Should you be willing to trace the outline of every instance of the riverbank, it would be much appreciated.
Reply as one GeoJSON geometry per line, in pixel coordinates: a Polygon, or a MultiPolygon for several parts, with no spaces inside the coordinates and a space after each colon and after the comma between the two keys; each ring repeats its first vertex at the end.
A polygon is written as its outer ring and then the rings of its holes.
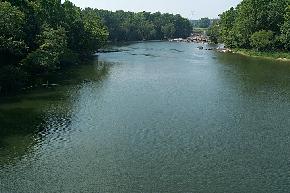
{"type": "Polygon", "coordinates": [[[259,51],[244,49],[233,49],[232,52],[238,54],[246,56],[261,58],[268,59],[283,61],[290,62],[290,53],[286,52],[267,52],[259,51]]]}

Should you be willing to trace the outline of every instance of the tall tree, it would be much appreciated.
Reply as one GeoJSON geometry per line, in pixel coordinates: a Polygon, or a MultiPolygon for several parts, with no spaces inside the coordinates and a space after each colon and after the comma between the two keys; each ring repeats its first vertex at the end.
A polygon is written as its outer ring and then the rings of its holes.
{"type": "Polygon", "coordinates": [[[235,35],[233,32],[233,28],[235,23],[236,17],[236,10],[233,8],[231,8],[231,9],[227,11],[220,15],[220,23],[219,21],[220,33],[222,42],[223,42],[229,47],[235,47],[237,43],[235,40],[235,35]]]}
{"type": "Polygon", "coordinates": [[[14,63],[18,61],[25,53],[26,49],[26,45],[23,39],[24,36],[23,29],[25,22],[25,17],[24,13],[20,11],[17,7],[11,5],[11,3],[7,2],[0,2],[0,30],[1,28],[0,35],[0,48],[1,64],[4,65],[4,63],[14,63]]]}
{"type": "Polygon", "coordinates": [[[281,29],[281,30],[282,36],[281,34],[282,43],[284,44],[284,48],[290,51],[290,4],[286,10],[284,23],[281,29]]]}
{"type": "Polygon", "coordinates": [[[61,59],[67,48],[67,38],[66,33],[64,28],[60,27],[54,29],[48,26],[49,25],[44,25],[41,33],[38,37],[38,43],[39,47],[35,51],[31,52],[23,62],[26,71],[33,75],[43,74],[57,69],[61,59]]]}

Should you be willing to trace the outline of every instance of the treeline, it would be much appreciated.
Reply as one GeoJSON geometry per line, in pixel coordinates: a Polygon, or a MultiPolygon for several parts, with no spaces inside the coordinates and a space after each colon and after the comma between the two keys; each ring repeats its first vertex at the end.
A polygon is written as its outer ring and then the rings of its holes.
{"type": "Polygon", "coordinates": [[[218,20],[216,19],[210,19],[206,17],[207,18],[202,18],[198,20],[191,20],[191,22],[194,28],[208,28],[214,23],[218,20]]]}
{"type": "Polygon", "coordinates": [[[106,43],[108,35],[108,31],[96,14],[89,10],[82,10],[68,1],[61,3],[61,0],[39,0],[35,1],[25,0],[0,1],[0,57],[1,61],[0,68],[0,92],[4,93],[17,88],[21,88],[29,83],[29,81],[34,80],[58,69],[63,65],[71,64],[76,62],[80,56],[86,56],[96,52],[102,46],[106,43]]]}
{"type": "Polygon", "coordinates": [[[96,53],[108,40],[115,41],[158,40],[177,37],[186,37],[190,35],[192,27],[189,21],[178,15],[155,13],[151,14],[146,12],[136,13],[120,11],[114,12],[87,8],[83,10],[66,0],[62,3],[61,0],[1,0],[0,4],[0,94],[1,94],[36,83],[32,81],[40,79],[66,65],[75,64],[82,58],[96,53]]]}
{"type": "Polygon", "coordinates": [[[290,51],[290,0],[243,0],[236,8],[232,8],[220,15],[220,20],[211,27],[208,33],[214,43],[221,42],[230,48],[235,48],[254,49],[260,51],[271,51],[275,50],[286,51],[290,51]]]}
{"type": "Polygon", "coordinates": [[[105,26],[107,26],[109,33],[109,40],[114,42],[119,41],[125,41],[148,40],[160,40],[172,38],[183,38],[187,37],[191,34],[192,30],[192,26],[189,20],[184,18],[179,15],[167,14],[169,13],[163,14],[159,12],[155,13],[143,12],[136,13],[130,12],[118,11],[114,12],[105,10],[97,10],[87,9],[96,13],[101,19],[105,26]]]}

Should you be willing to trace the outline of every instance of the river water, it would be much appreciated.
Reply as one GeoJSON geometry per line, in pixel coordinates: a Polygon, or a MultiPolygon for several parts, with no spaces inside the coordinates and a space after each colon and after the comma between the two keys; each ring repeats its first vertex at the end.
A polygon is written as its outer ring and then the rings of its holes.
{"type": "Polygon", "coordinates": [[[198,44],[159,42],[126,44],[119,47],[120,52],[101,54],[92,62],[62,74],[60,80],[54,80],[61,85],[53,88],[38,89],[13,97],[1,99],[0,104],[0,192],[50,192],[146,193],[171,193],[278,192],[290,192],[290,67],[289,63],[258,59],[232,54],[223,54],[212,51],[197,49],[198,44]]]}

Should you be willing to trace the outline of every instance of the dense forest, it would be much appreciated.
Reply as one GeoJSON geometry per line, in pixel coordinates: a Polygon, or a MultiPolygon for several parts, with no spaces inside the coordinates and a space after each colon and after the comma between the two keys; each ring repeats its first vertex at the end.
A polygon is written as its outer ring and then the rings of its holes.
{"type": "Polygon", "coordinates": [[[244,0],[235,8],[231,8],[230,10],[226,11],[220,15],[220,20],[214,24],[213,24],[208,33],[214,43],[220,42],[224,43],[227,48],[236,48],[253,49],[259,51],[290,51],[290,0],[244,0]]]}
{"type": "Polygon", "coordinates": [[[163,14],[159,12],[154,13],[144,12],[136,13],[130,12],[118,11],[114,12],[105,10],[97,10],[85,9],[94,12],[99,16],[104,24],[108,28],[109,32],[109,41],[125,41],[148,40],[160,40],[174,38],[184,38],[189,36],[192,32],[192,26],[189,20],[184,18],[179,15],[167,14],[169,13],[163,14]]]}
{"type": "Polygon", "coordinates": [[[36,1],[18,0],[0,1],[0,27],[1,31],[0,36],[0,56],[1,60],[0,71],[0,91],[5,92],[23,87],[39,77],[44,76],[50,72],[57,70],[63,65],[66,65],[76,61],[79,56],[86,56],[96,52],[96,51],[107,42],[108,33],[106,28],[96,14],[88,10],[84,11],[67,1],[63,3],[59,0],[40,0],[36,1]]]}
{"type": "Polygon", "coordinates": [[[89,56],[97,52],[109,40],[113,41],[158,40],[177,37],[186,37],[191,33],[192,27],[189,20],[185,19],[178,15],[156,13],[152,14],[146,12],[136,13],[120,11],[114,12],[87,8],[83,9],[76,6],[69,1],[53,0],[2,0],[0,3],[0,76],[0,94],[19,89],[29,85],[36,84],[34,80],[39,80],[38,77],[43,77],[65,66],[72,64],[76,64],[85,57],[89,56]]]}

